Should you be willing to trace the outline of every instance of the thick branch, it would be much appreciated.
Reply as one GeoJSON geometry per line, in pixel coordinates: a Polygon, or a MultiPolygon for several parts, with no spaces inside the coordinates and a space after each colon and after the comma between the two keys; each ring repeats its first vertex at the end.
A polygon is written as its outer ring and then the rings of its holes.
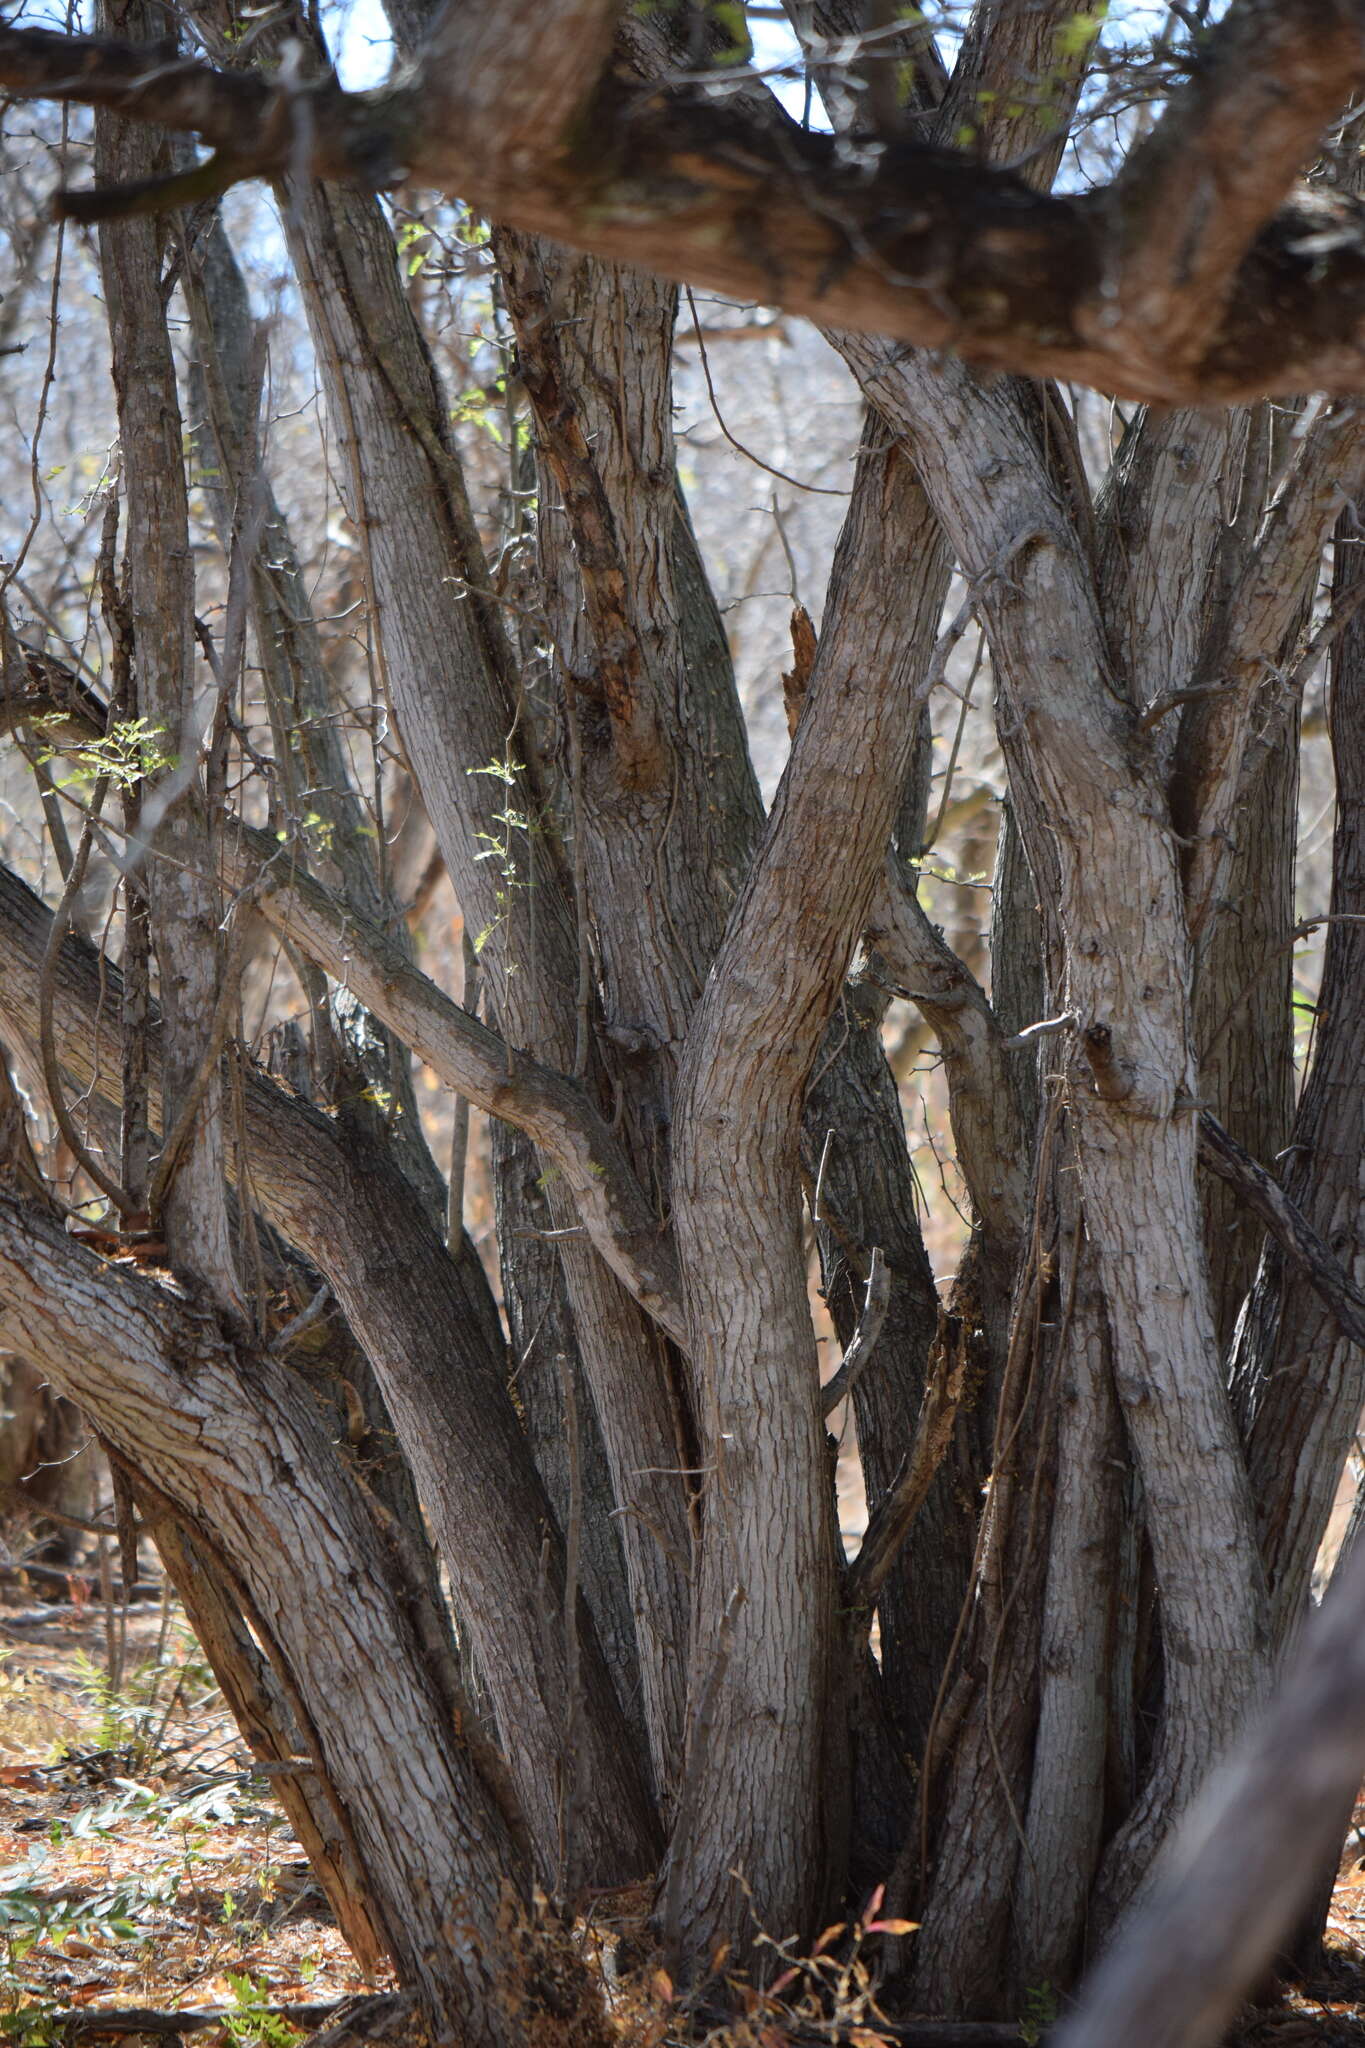
{"type": "MultiPolygon", "coordinates": [[[[252,1194],[276,1228],[324,1272],[382,1387],[492,1694],[495,1717],[526,1812],[551,1869],[565,1679],[558,1632],[541,1639],[544,1582],[556,1588],[563,1565],[558,1530],[502,1376],[502,1360],[485,1347],[479,1312],[413,1191],[388,1158],[249,1068],[243,1074],[242,1106],[252,1194]]],[[[582,1648],[591,1800],[579,1807],[580,1845],[612,1875],[643,1867],[651,1851],[654,1824],[593,1630],[584,1614],[582,1648]]],[[[118,1061],[95,1063],[118,1008],[121,978],[86,945],[69,938],[56,960],[53,1022],[62,1067],[83,1089],[96,1129],[115,1126],[118,1061]]],[[[9,871],[0,867],[0,1008],[11,1043],[34,1044],[39,976],[51,914],[9,871]]],[[[159,1024],[148,1031],[154,1099],[159,1094],[159,1024]]]]}
{"type": "Polygon", "coordinates": [[[217,1548],[286,1650],[310,1754],[332,1789],[386,1907],[386,1934],[405,1977],[460,2042],[508,2040],[494,1997],[500,1883],[527,1875],[499,1805],[464,1744],[452,1738],[434,1689],[423,1685],[418,1647],[394,1596],[373,1519],[330,1440],[326,1422],[302,1384],[265,1354],[241,1355],[219,1334],[212,1315],[146,1278],[104,1266],[51,1220],[0,1196],[0,1339],[40,1365],[122,1455],[198,1527],[209,1525],[217,1548]],[[472,1927],[467,1944],[442,1938],[447,1914],[472,1927]]]}
{"type": "Polygon", "coordinates": [[[608,58],[623,0],[448,0],[437,16],[420,62],[435,116],[462,134],[464,146],[477,155],[504,159],[514,170],[535,173],[571,139],[572,126],[596,87],[608,58]]]}
{"type": "Polygon", "coordinates": [[[1244,259],[1258,234],[1312,160],[1326,126],[1365,80],[1365,14],[1355,0],[1243,0],[1228,15],[1189,85],[1179,94],[1152,135],[1130,158],[1109,194],[1117,231],[1110,257],[1120,318],[1147,336],[1154,352],[1178,363],[1196,363],[1214,338],[1244,259]]]}
{"type": "Polygon", "coordinates": [[[254,902],[264,916],[332,977],[350,989],[455,1091],[526,1132],[562,1172],[590,1238],[635,1299],[681,1344],[684,1327],[671,1248],[607,1122],[574,1083],[524,1053],[511,1051],[501,1038],[446,997],[377,927],[337,904],[319,884],[291,867],[267,837],[241,828],[225,852],[229,881],[238,888],[254,885],[254,902]]]}
{"type": "MultiPolygon", "coordinates": [[[[333,979],[350,990],[454,1090],[478,1106],[525,1131],[561,1171],[590,1239],[635,1299],[680,1344],[685,1336],[673,1253],[610,1125],[575,1084],[507,1043],[448,997],[412,964],[405,950],[356,910],[348,909],[290,859],[269,836],[239,825],[228,833],[223,851],[223,880],[237,892],[251,888],[255,907],[333,979]]],[[[23,717],[63,718],[69,699],[82,707],[76,738],[83,736],[86,715],[103,730],[103,704],[60,665],[31,655],[23,717]]]]}
{"type": "MultiPolygon", "coordinates": [[[[889,145],[872,173],[842,160],[835,139],[681,92],[642,98],[613,82],[601,91],[576,147],[564,153],[556,130],[529,164],[516,122],[504,130],[506,147],[486,149],[445,112],[449,88],[435,66],[372,94],[343,95],[334,84],[224,73],[98,39],[8,28],[0,32],[0,86],[20,94],[100,105],[199,136],[222,154],[214,180],[283,176],[296,169],[373,186],[406,176],[459,195],[498,221],[671,276],[807,314],[824,324],[956,351],[984,366],[1064,379],[1155,402],[1218,402],[1307,389],[1354,391],[1365,381],[1365,218],[1350,199],[1322,194],[1294,197],[1257,232],[1257,213],[1283,184],[1288,141],[1276,152],[1273,176],[1251,180],[1251,202],[1231,204],[1221,186],[1191,276],[1221,276],[1243,243],[1247,253],[1212,298],[1220,317],[1207,336],[1187,316],[1196,288],[1161,291],[1154,225],[1137,174],[1092,198],[1041,195],[1019,177],[934,148],[889,145]],[[1129,277],[1138,311],[1124,314],[1129,277]],[[1165,346],[1166,318],[1178,348],[1165,346]]],[[[1173,161],[1161,174],[1172,188],[1190,148],[1193,119],[1183,98],[1157,132],[1173,161]]],[[[1304,137],[1322,80],[1304,58],[1304,87],[1285,123],[1304,137]]],[[[1344,29],[1331,39],[1343,104],[1358,72],[1344,29]]],[[[1269,66],[1246,64],[1241,105],[1264,93],[1269,66]]],[[[1231,51],[1255,0],[1217,32],[1231,51]]],[[[109,205],[67,195],[66,208],[89,219],[109,205]]],[[[1207,197],[1216,165],[1202,147],[1197,155],[1207,197]]]]}

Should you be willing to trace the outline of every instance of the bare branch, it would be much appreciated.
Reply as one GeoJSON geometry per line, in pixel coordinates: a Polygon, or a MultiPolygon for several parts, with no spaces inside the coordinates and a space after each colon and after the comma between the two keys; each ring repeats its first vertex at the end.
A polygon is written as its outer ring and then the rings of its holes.
{"type": "Polygon", "coordinates": [[[882,1250],[875,1246],[871,1253],[864,1306],[856,1328],[837,1371],[822,1389],[823,1412],[826,1418],[852,1391],[871,1359],[884,1323],[890,1299],[890,1276],[882,1250]]]}
{"type": "Polygon", "coordinates": [[[1329,1309],[1343,1332],[1355,1343],[1365,1347],[1365,1303],[1341,1263],[1272,1175],[1246,1152],[1210,1113],[1202,1112],[1199,1121],[1200,1161],[1233,1187],[1279,1245],[1288,1261],[1303,1275],[1329,1309]]]}
{"type": "MultiPolygon", "coordinates": [[[[1330,121],[1365,81],[1365,17],[1350,0],[1239,0],[1217,30],[1191,81],[1173,101],[1152,135],[1134,151],[1108,195],[1116,230],[1108,267],[1114,299],[1108,311],[1168,361],[1196,363],[1216,335],[1241,264],[1264,224],[1275,213],[1311,160],[1330,121]]],[[[1097,301],[1091,317],[1103,322],[1106,313],[1097,301]]]]}
{"type": "Polygon", "coordinates": [[[1195,843],[1186,863],[1185,884],[1190,933],[1197,940],[1204,934],[1225,874],[1246,756],[1265,685],[1285,662],[1297,672],[1296,649],[1284,645],[1302,608],[1305,579],[1315,576],[1323,543],[1341,508],[1365,480],[1365,407],[1347,405],[1329,409],[1315,420],[1230,603],[1228,636],[1219,665],[1218,689],[1187,704],[1182,722],[1171,799],[1176,830],[1195,843]]]}
{"type": "Polygon", "coordinates": [[[965,1343],[957,1342],[952,1349],[940,1348],[924,1395],[913,1444],[901,1477],[879,1504],[865,1534],[862,1547],[849,1572],[847,1606],[860,1616],[870,1616],[900,1549],[923,1503],[948,1447],[966,1379],[968,1357],[965,1343]]]}
{"type": "Polygon", "coordinates": [[[582,114],[607,62],[623,0],[446,0],[419,59],[433,115],[461,131],[467,147],[476,155],[504,160],[515,173],[536,173],[570,141],[574,118],[582,114]]]}

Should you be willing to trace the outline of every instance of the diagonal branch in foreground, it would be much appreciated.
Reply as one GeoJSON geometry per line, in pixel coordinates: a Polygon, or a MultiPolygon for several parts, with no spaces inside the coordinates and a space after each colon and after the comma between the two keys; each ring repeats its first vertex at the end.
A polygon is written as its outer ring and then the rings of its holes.
{"type": "MultiPolygon", "coordinates": [[[[506,1386],[504,1361],[488,1346],[460,1270],[435,1234],[419,1197],[387,1156],[247,1066],[241,1096],[252,1195],[267,1219],[326,1276],[381,1385],[490,1691],[496,1724],[546,1871],[553,1871],[565,1675],[560,1634],[542,1632],[544,1589],[562,1584],[563,1548],[555,1518],[506,1386]]],[[[646,1868],[656,1842],[653,1812],[590,1618],[580,1610],[589,1796],[579,1808],[580,1845],[591,1862],[614,1878],[646,1868]]],[[[69,935],[54,964],[53,1011],[57,1050],[64,1071],[84,1092],[92,1125],[102,1136],[118,1129],[119,1061],[97,1060],[117,1014],[122,978],[88,943],[69,935]]],[[[31,1055],[37,1039],[38,991],[52,914],[20,880],[0,865],[0,1012],[8,1041],[31,1055]]],[[[151,1115],[159,1120],[159,1021],[149,1023],[151,1115]]]]}
{"type": "Polygon", "coordinates": [[[1302,1910],[1321,1871],[1339,1852],[1342,1828],[1365,1767],[1365,1544],[1357,1544],[1318,1612],[1307,1621],[1299,1650],[1270,1709],[1254,1725],[1236,1755],[1213,1777],[1164,1854],[1146,1898],[1122,1928],[1081,1992],[1076,2009],[1051,2039],[1057,2048],[1196,2048],[1219,2039],[1302,1910]]]}
{"type": "Polygon", "coordinates": [[[380,1534],[306,1387],[266,1353],[241,1351],[220,1332],[211,1313],[148,1278],[106,1266],[39,1211],[0,1194],[0,1341],[36,1362],[126,1460],[211,1539],[257,1616],[268,1617],[267,1642],[286,1658],[304,1740],[364,1861],[384,1910],[385,1936],[406,1981],[461,2043],[508,2041],[495,1996],[501,1883],[528,1877],[503,1809],[466,1746],[453,1738],[436,1689],[423,1683],[421,1648],[394,1590],[380,1534]],[[451,1915],[472,1931],[468,1943],[445,1938],[451,1915]]]}
{"type": "Polygon", "coordinates": [[[1108,266],[1120,322],[1147,336],[1154,351],[1182,364],[1196,364],[1215,338],[1238,273],[1262,227],[1286,201],[1296,181],[1308,168],[1331,121],[1365,79],[1365,11],[1356,0],[1243,0],[1235,5],[1151,135],[1133,152],[1106,197],[1116,230],[1108,266]]]}
{"type": "Polygon", "coordinates": [[[270,838],[240,826],[230,833],[223,857],[226,881],[237,890],[249,889],[259,913],[337,982],[347,987],[450,1087],[484,1110],[523,1130],[563,1175],[589,1238],[631,1294],[674,1340],[683,1345],[686,1336],[672,1248],[607,1121],[574,1082],[506,1043],[442,992],[374,924],[336,902],[318,883],[296,869],[270,838]]]}
{"type": "Polygon", "coordinates": [[[1306,1279],[1334,1317],[1341,1331],[1357,1345],[1365,1346],[1365,1302],[1334,1253],[1271,1174],[1245,1150],[1207,1110],[1199,1118],[1199,1156],[1204,1165],[1230,1185],[1280,1247],[1287,1261],[1306,1279]]]}

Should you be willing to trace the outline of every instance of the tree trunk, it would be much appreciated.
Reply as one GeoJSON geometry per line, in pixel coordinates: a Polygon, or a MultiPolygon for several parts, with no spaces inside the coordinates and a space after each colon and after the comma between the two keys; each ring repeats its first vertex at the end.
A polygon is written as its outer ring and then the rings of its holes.
{"type": "Polygon", "coordinates": [[[498,1976],[513,1964],[498,1908],[504,1882],[529,1875],[494,1785],[451,1728],[443,1703],[424,1681],[420,1649],[394,1596],[373,1524],[311,1404],[268,1353],[240,1360],[207,1313],[127,1273],[112,1284],[99,1262],[38,1216],[6,1200],[0,1207],[3,1339],[33,1357],[90,1413],[101,1433],[214,1549],[274,1662],[313,1766],[364,1869],[371,1909],[404,1980],[417,1988],[432,2021],[471,2046],[521,2039],[504,2014],[498,1976]]]}

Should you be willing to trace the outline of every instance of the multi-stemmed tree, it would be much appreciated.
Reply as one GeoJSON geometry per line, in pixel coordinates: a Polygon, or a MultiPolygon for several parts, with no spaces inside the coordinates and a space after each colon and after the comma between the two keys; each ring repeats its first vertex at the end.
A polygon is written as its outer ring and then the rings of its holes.
{"type": "MultiPolygon", "coordinates": [[[[564,1901],[655,1872],[658,1939],[679,1983],[742,1965],[758,1933],[803,1940],[878,1882],[919,1931],[886,1952],[906,2009],[1007,2014],[1100,1948],[1293,1641],[1362,1402],[1360,1182],[1365,965],[1357,491],[1365,475],[1365,252],[1349,128],[1316,160],[1365,75],[1365,13],[1345,0],[1237,0],[1214,30],[1180,9],[1142,57],[1132,24],[1045,0],[983,0],[944,58],[931,21],[835,0],[790,8],[831,127],[801,126],[740,62],[736,9],[545,0],[390,9],[407,70],[370,95],[340,92],[311,17],[107,0],[96,37],[0,29],[3,89],[94,106],[94,190],[61,201],[97,229],[121,447],[91,589],[103,616],[99,673],[81,676],[4,628],[5,724],[34,755],[78,746],[95,765],[55,909],[0,872],[0,1031],[141,1268],[109,1263],[66,1231],[12,1113],[0,1225],[0,1336],[81,1405],[162,1551],[250,1743],[267,1762],[357,1950],[388,1955],[444,2035],[472,2043],[594,2037],[594,1995],[524,1916],[536,1883],[564,1901]],[[818,631],[796,633],[790,756],[765,814],[720,618],[679,485],[671,411],[675,277],[817,319],[862,386],[866,428],[818,631]],[[477,952],[478,1015],[421,972],[341,739],[327,644],[259,443],[264,355],[217,199],[250,176],[274,179],[363,573],[376,682],[477,952]],[[407,177],[484,213],[530,435],[497,561],[473,515],[450,410],[374,189],[407,177]],[[988,645],[1009,795],[993,892],[989,995],[920,906],[932,690],[968,619],[988,645]],[[915,1002],[941,1050],[972,1231],[948,1299],[937,1298],[881,1025],[893,995],[915,1002]],[[1291,997],[1300,699],[1320,659],[1330,663],[1337,841],[1312,1063],[1296,1107],[1291,997]],[[502,1315],[419,1132],[411,1056],[493,1117],[502,1315]],[[238,1042],[241,971],[264,926],[284,945],[308,1030],[266,1073],[238,1042]],[[851,1564],[838,1546],[826,1414],[851,1398],[870,1520],[851,1564]],[[1052,191],[1087,94],[1136,139],[1103,187],[1052,191]],[[185,456],[210,477],[223,599],[215,632],[197,620],[185,456]],[[101,958],[70,926],[92,855],[118,867],[120,943],[101,958]],[[822,1393],[808,1291],[807,1217],[845,1364],[822,1393]],[[1139,404],[1087,434],[1072,382],[1139,404]],[[192,334],[186,377],[167,333],[175,293],[192,334]]],[[[1122,2039],[1157,2039],[1130,1995],[1122,2039]]]]}

